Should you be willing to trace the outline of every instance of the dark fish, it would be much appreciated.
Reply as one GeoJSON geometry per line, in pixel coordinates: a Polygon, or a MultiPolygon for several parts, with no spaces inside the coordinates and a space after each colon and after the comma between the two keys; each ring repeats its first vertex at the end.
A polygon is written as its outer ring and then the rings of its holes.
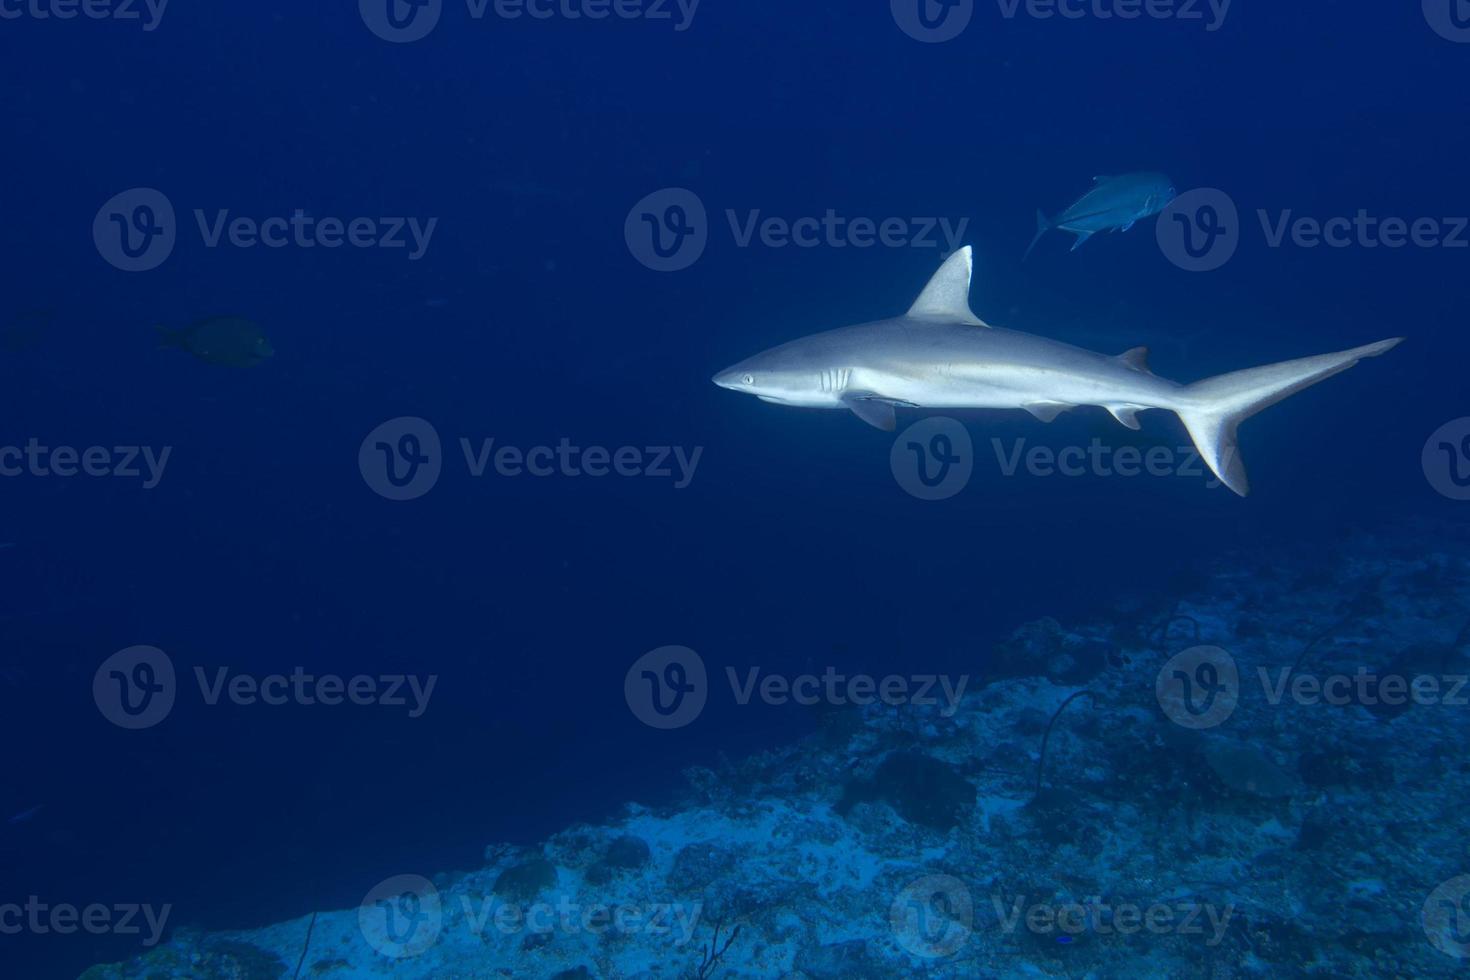
{"type": "Polygon", "coordinates": [[[157,327],[161,348],[180,348],[206,363],[230,367],[254,367],[274,355],[275,351],[257,324],[240,317],[217,317],[204,320],[180,330],[172,330],[161,325],[157,327]]]}
{"type": "MultiPolygon", "coordinates": [[[[1379,676],[1379,688],[1360,700],[1358,691],[1354,690],[1353,699],[1382,722],[1391,722],[1416,705],[1416,700],[1412,695],[1395,692],[1391,699],[1381,692],[1382,682],[1391,677],[1402,692],[1412,692],[1416,679],[1422,677],[1434,682],[1443,683],[1450,674],[1465,674],[1466,667],[1463,652],[1470,643],[1470,623],[1466,623],[1453,643],[1447,644],[1434,642],[1416,643],[1402,650],[1394,656],[1379,676]]],[[[1442,696],[1448,693],[1448,689],[1441,689],[1437,693],[1442,696]]]]}

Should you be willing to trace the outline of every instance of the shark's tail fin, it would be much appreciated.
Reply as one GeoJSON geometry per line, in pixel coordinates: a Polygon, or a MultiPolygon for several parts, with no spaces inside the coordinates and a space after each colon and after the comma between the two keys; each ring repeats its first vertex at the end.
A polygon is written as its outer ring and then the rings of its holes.
{"type": "Polygon", "coordinates": [[[1041,239],[1046,233],[1052,229],[1053,224],[1039,208],[1037,214],[1037,223],[1038,227],[1035,236],[1028,247],[1023,257],[1023,262],[1027,260],[1034,249],[1041,239]]]}
{"type": "Polygon", "coordinates": [[[1310,357],[1230,373],[1191,384],[1183,389],[1176,410],[1202,457],[1223,483],[1242,497],[1249,492],[1249,484],[1237,442],[1237,427],[1244,420],[1292,395],[1353,366],[1361,359],[1381,355],[1399,344],[1403,338],[1395,338],[1341,352],[1310,357]]]}

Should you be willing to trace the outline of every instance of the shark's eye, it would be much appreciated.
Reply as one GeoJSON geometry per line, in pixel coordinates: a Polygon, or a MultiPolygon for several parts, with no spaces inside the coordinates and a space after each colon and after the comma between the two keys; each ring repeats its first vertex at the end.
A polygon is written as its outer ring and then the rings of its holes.
{"type": "Polygon", "coordinates": [[[752,374],[744,374],[741,379],[742,383],[746,385],[753,385],[755,380],[752,374]]]}

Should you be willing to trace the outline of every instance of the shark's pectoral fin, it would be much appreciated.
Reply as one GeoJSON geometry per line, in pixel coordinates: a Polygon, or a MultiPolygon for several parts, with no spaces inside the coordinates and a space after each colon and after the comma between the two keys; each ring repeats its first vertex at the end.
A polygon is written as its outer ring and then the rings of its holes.
{"type": "Polygon", "coordinates": [[[1120,231],[1125,233],[1129,231],[1133,228],[1136,223],[1136,219],[1129,221],[1121,227],[1120,231]]]}
{"type": "Polygon", "coordinates": [[[1063,412],[1076,406],[1067,403],[1053,402],[1035,402],[1021,406],[1040,421],[1049,423],[1053,421],[1063,412]]]}
{"type": "Polygon", "coordinates": [[[1091,231],[1081,231],[1076,233],[1077,237],[1072,246],[1071,251],[1075,252],[1085,244],[1096,233],[1091,231]]]}
{"type": "Polygon", "coordinates": [[[893,403],[876,399],[863,393],[853,393],[843,399],[844,404],[858,417],[869,424],[885,432],[893,432],[896,428],[896,412],[893,403]]]}
{"type": "Polygon", "coordinates": [[[1116,405],[1112,406],[1105,406],[1118,422],[1128,428],[1135,431],[1139,430],[1141,426],[1137,418],[1137,412],[1141,410],[1140,406],[1124,405],[1116,405]]]}

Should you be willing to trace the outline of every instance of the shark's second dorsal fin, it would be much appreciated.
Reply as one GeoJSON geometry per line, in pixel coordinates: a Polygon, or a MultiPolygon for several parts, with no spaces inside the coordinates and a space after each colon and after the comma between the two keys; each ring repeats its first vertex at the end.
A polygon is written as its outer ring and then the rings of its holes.
{"type": "Polygon", "coordinates": [[[1149,348],[1145,346],[1139,346],[1131,349],[1117,356],[1117,360],[1135,370],[1145,373],[1152,374],[1148,361],[1150,353],[1149,348]]]}
{"type": "Polygon", "coordinates": [[[906,315],[911,319],[965,323],[981,326],[986,326],[969,308],[969,296],[973,266],[972,247],[966,246],[956,252],[944,263],[906,315]]]}

